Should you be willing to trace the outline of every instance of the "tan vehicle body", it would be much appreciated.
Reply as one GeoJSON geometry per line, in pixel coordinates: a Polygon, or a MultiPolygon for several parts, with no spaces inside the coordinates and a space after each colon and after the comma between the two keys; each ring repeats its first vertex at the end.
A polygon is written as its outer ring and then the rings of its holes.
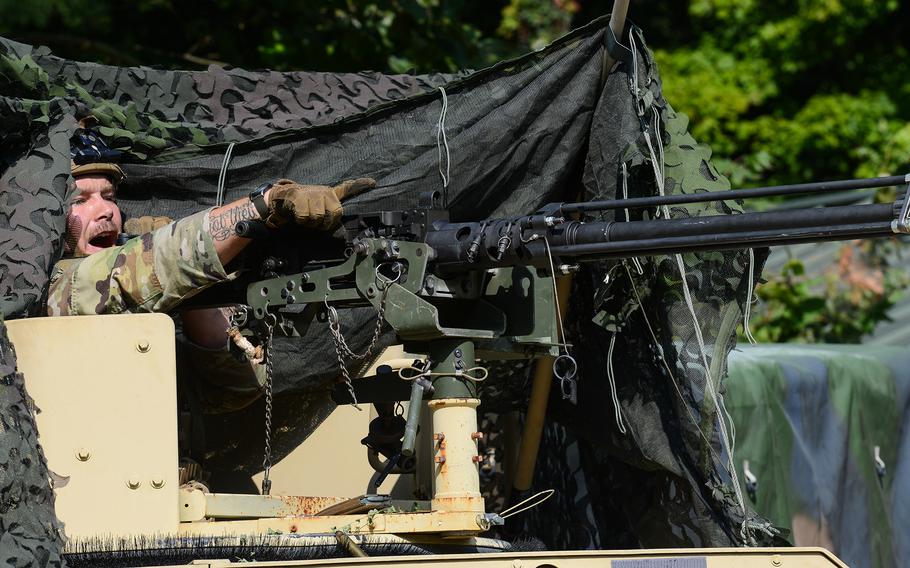
{"type": "MultiPolygon", "coordinates": [[[[178,484],[177,409],[174,326],[169,316],[158,314],[25,319],[7,323],[19,364],[35,403],[42,446],[55,479],[56,509],[71,543],[101,538],[116,539],[161,535],[232,536],[255,535],[321,535],[332,539],[340,529],[355,546],[361,538],[388,538],[403,542],[482,543],[490,522],[479,489],[475,400],[432,401],[425,410],[428,427],[418,441],[420,460],[415,474],[389,476],[380,488],[395,508],[376,511],[361,502],[376,474],[360,441],[373,415],[340,405],[316,432],[272,469],[271,496],[213,494],[194,484],[178,484]],[[419,487],[433,499],[413,500],[414,489],[419,487]]],[[[825,549],[787,549],[702,549],[609,551],[517,552],[244,563],[251,566],[361,565],[378,566],[479,566],[538,567],[611,566],[615,568],[700,567],[804,567],[845,566],[825,549]]],[[[383,353],[383,363],[400,366],[413,359],[393,349],[383,353]]],[[[229,562],[200,560],[198,566],[223,566],[229,562]]]]}

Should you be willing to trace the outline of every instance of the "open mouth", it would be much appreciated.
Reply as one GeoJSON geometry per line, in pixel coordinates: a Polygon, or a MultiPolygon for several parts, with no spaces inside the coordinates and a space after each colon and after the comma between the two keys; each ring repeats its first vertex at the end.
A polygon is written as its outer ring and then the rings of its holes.
{"type": "Polygon", "coordinates": [[[117,233],[113,231],[106,231],[101,233],[100,233],[88,241],[88,243],[91,247],[98,248],[108,248],[115,245],[117,237],[117,233]]]}

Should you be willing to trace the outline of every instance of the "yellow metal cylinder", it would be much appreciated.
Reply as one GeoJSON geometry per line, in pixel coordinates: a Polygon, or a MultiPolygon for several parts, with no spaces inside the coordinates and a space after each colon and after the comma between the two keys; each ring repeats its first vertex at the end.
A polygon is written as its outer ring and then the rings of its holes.
{"type": "Polygon", "coordinates": [[[429,401],[434,447],[434,479],[432,509],[438,511],[464,512],[469,511],[484,512],[484,502],[480,491],[477,437],[473,435],[477,430],[477,409],[480,400],[472,398],[450,398],[429,401]]]}

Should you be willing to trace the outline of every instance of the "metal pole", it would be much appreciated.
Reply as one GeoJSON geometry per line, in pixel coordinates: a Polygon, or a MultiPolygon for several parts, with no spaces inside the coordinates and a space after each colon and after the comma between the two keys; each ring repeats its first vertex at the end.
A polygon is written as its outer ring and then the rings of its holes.
{"type": "Polygon", "coordinates": [[[564,215],[580,212],[639,208],[704,202],[721,201],[800,194],[822,193],[863,189],[869,189],[903,185],[910,182],[910,174],[903,175],[864,179],[857,179],[775,186],[745,189],[735,189],[717,192],[706,192],[693,194],[619,199],[562,204],[560,210],[564,215]]]}
{"type": "Polygon", "coordinates": [[[617,39],[621,39],[622,33],[625,26],[626,18],[629,4],[629,0],[615,0],[612,8],[610,24],[609,25],[614,34],[617,39]]]}

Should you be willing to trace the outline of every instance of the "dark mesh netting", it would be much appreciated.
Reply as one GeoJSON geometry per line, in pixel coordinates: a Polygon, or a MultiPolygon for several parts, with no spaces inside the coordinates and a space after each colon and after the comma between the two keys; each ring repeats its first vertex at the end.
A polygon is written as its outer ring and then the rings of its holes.
{"type": "Polygon", "coordinates": [[[57,567],[64,565],[61,553],[63,541],[63,527],[54,514],[54,495],[50,481],[50,475],[38,437],[35,421],[34,403],[26,392],[23,376],[17,369],[15,350],[9,340],[6,326],[0,317],[0,375],[2,382],[0,389],[0,480],[0,564],[8,566],[57,567]]]}
{"type": "MultiPolygon", "coordinates": [[[[606,17],[569,34],[543,50],[477,72],[429,76],[254,72],[213,68],[201,73],[116,68],[61,60],[39,49],[0,39],[0,135],[3,143],[0,242],[5,261],[0,281],[7,316],[41,311],[40,298],[50,268],[60,254],[69,139],[78,119],[91,114],[110,145],[124,151],[127,180],[120,190],[120,204],[128,214],[181,216],[244,196],[263,181],[285,177],[309,183],[331,183],[351,177],[374,176],[379,187],[351,201],[346,213],[414,206],[420,192],[442,188],[440,170],[447,156],[436,141],[444,104],[449,166],[448,204],[453,220],[528,214],[547,202],[724,190],[730,186],[710,164],[710,150],[690,138],[685,117],[677,115],[662,97],[657,69],[638,29],[631,29],[634,58],[604,70],[606,17]],[[220,198],[218,181],[223,170],[225,182],[220,198]]],[[[729,453],[734,433],[721,404],[726,357],[734,342],[751,268],[748,253],[705,253],[589,265],[576,277],[566,327],[580,365],[578,405],[562,399],[554,387],[534,489],[555,488],[557,497],[519,518],[526,532],[552,548],[711,546],[769,542],[771,531],[743,507],[729,453]]],[[[315,324],[305,336],[278,342],[275,428],[279,453],[289,451],[326,413],[325,390],[339,377],[328,329],[315,324]]],[[[261,423],[261,402],[239,413],[212,418],[210,428],[226,439],[240,432],[231,448],[210,456],[236,471],[250,474],[261,464],[262,443],[248,425],[261,423]]],[[[494,378],[485,384],[483,410],[491,425],[527,404],[529,364],[496,364],[494,378]]],[[[369,341],[374,311],[351,310],[340,313],[351,349],[361,351],[369,341]]],[[[644,212],[674,217],[739,212],[734,202],[644,212]]]]}

